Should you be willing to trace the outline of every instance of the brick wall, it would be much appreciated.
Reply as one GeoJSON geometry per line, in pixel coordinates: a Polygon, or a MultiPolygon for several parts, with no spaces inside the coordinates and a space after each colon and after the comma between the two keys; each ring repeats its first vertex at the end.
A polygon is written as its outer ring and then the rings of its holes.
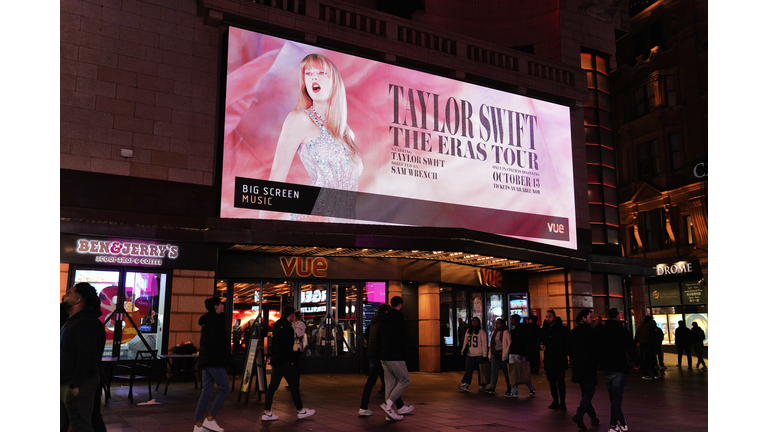
{"type": "Polygon", "coordinates": [[[215,286],[215,272],[211,271],[179,270],[174,270],[170,315],[168,322],[169,327],[167,332],[169,352],[175,345],[185,341],[190,341],[199,348],[200,327],[198,323],[199,317],[206,312],[204,300],[214,294],[215,286]]]}
{"type": "Polygon", "coordinates": [[[218,29],[203,25],[202,19],[196,16],[196,0],[60,0],[60,106],[61,134],[60,167],[64,168],[207,185],[212,185],[215,142],[215,109],[219,42],[218,29]],[[121,149],[133,150],[133,158],[121,158],[121,149]]]}

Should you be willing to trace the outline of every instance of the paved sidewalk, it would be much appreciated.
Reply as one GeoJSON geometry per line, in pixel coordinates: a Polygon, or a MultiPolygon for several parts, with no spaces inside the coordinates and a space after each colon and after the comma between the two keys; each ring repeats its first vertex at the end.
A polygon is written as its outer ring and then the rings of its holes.
{"type": "MultiPolygon", "coordinates": [[[[479,393],[475,375],[469,393],[457,390],[463,372],[427,373],[411,372],[411,385],[404,394],[405,403],[415,405],[415,411],[400,422],[386,422],[384,412],[378,407],[383,397],[374,389],[369,408],[375,412],[373,417],[359,417],[357,413],[366,376],[359,374],[321,375],[302,375],[302,399],[307,407],[316,409],[316,415],[303,420],[298,420],[284,381],[275,397],[273,408],[281,420],[262,423],[263,402],[253,392],[247,405],[244,397],[238,402],[238,393],[233,391],[217,415],[217,421],[227,432],[265,430],[278,431],[376,431],[380,430],[423,431],[470,431],[493,430],[545,432],[579,431],[571,419],[581,398],[578,385],[570,381],[570,372],[566,375],[568,411],[557,411],[546,409],[552,400],[543,370],[532,378],[538,394],[529,398],[526,386],[520,388],[521,397],[516,399],[479,393]]],[[[631,432],[691,432],[708,430],[708,371],[675,368],[676,356],[668,354],[664,357],[668,367],[663,378],[653,381],[642,380],[639,371],[632,371],[627,386],[623,407],[631,432]]],[[[128,388],[115,383],[109,404],[102,406],[102,413],[109,432],[192,432],[193,418],[199,392],[192,383],[171,383],[167,396],[162,396],[163,384],[153,396],[161,404],[141,406],[135,404],[147,401],[146,383],[134,385],[134,404],[127,400],[128,388]]],[[[607,431],[610,406],[603,380],[599,376],[599,383],[593,402],[602,423],[598,426],[588,426],[590,431],[607,431]]]]}

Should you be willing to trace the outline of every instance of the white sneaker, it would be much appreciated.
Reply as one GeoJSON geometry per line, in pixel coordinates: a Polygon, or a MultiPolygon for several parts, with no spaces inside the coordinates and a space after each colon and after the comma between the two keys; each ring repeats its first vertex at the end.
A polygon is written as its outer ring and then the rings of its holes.
{"type": "Polygon", "coordinates": [[[463,391],[467,391],[469,390],[469,386],[467,384],[463,383],[457,387],[463,391]]]}
{"type": "Polygon", "coordinates": [[[269,413],[264,412],[262,416],[262,421],[269,421],[278,420],[278,416],[276,414],[272,413],[267,414],[269,413]]]}
{"type": "Polygon", "coordinates": [[[618,425],[616,426],[610,425],[612,426],[609,426],[608,432],[620,432],[619,426],[618,425]]]}
{"type": "Polygon", "coordinates": [[[315,413],[315,410],[311,409],[303,408],[301,412],[300,410],[297,414],[299,419],[303,419],[309,417],[315,413]]]}
{"type": "Polygon", "coordinates": [[[627,432],[628,430],[628,425],[626,423],[624,424],[619,423],[618,426],[619,430],[622,432],[627,432]]]}
{"type": "Polygon", "coordinates": [[[402,415],[403,414],[410,413],[414,411],[414,406],[412,405],[405,405],[401,408],[397,409],[397,412],[402,415]]]}
{"type": "Polygon", "coordinates": [[[222,432],[225,430],[224,429],[220,427],[217,423],[215,419],[205,419],[203,423],[203,427],[212,431],[217,432],[222,432]]]}
{"type": "Polygon", "coordinates": [[[194,426],[193,432],[206,432],[205,428],[201,426],[194,426]]]}
{"type": "Polygon", "coordinates": [[[387,416],[394,420],[402,420],[403,416],[397,413],[392,405],[392,401],[387,401],[386,403],[382,403],[380,406],[383,411],[387,414],[387,416]]]}
{"type": "Polygon", "coordinates": [[[359,416],[371,416],[374,414],[373,411],[361,408],[358,412],[359,416]]]}

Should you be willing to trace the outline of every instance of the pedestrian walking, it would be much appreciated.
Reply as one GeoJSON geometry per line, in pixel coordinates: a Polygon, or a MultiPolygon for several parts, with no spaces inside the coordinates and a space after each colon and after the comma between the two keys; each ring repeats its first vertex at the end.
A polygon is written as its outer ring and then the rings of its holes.
{"type": "Polygon", "coordinates": [[[505,322],[502,318],[498,318],[495,322],[495,327],[491,337],[490,347],[488,355],[491,365],[490,388],[483,390],[489,394],[495,394],[495,390],[499,374],[499,370],[503,371],[507,387],[506,395],[510,395],[512,389],[509,374],[507,369],[510,341],[510,335],[505,322]]]}
{"type": "Polygon", "coordinates": [[[551,309],[546,312],[545,319],[541,329],[541,348],[544,352],[544,366],[546,373],[546,377],[550,386],[550,390],[553,401],[548,407],[550,409],[559,409],[566,410],[565,395],[566,397],[565,377],[565,373],[568,368],[567,346],[568,334],[567,329],[564,327],[560,318],[556,316],[554,310],[551,309]]]}
{"type": "Polygon", "coordinates": [[[92,421],[96,394],[100,387],[99,364],[106,341],[104,329],[96,311],[101,303],[94,287],[87,283],[81,282],[68,289],[62,299],[62,308],[66,311],[68,318],[60,329],[60,429],[68,428],[73,432],[90,432],[94,430],[92,421]]]}
{"type": "Polygon", "coordinates": [[[636,335],[636,342],[640,345],[642,364],[641,368],[643,375],[642,379],[646,380],[657,379],[659,378],[659,374],[656,368],[656,354],[654,346],[655,344],[654,326],[652,324],[652,316],[646,315],[643,322],[638,328],[636,335]]]}
{"type": "MultiPolygon", "coordinates": [[[[528,345],[529,329],[527,324],[520,322],[521,318],[518,314],[513,314],[510,321],[512,328],[510,331],[509,363],[528,360],[525,357],[528,345]]],[[[511,392],[509,392],[509,397],[518,397],[518,385],[514,382],[511,387],[511,392]]],[[[530,397],[535,396],[536,390],[532,381],[525,383],[530,392],[530,397]]]]}
{"type": "Polygon", "coordinates": [[[395,296],[390,301],[391,308],[385,313],[382,319],[380,331],[381,335],[381,362],[385,377],[385,402],[380,405],[381,409],[387,414],[386,421],[398,420],[403,420],[403,414],[413,412],[414,405],[404,405],[398,409],[394,401],[399,399],[410,384],[410,379],[405,360],[405,351],[407,335],[402,309],[404,300],[399,296],[395,296]]]}
{"type": "Polygon", "coordinates": [[[640,360],[631,336],[618,320],[619,312],[615,307],[608,310],[607,321],[596,330],[596,335],[598,350],[598,362],[607,386],[608,394],[611,405],[611,411],[609,432],[623,432],[628,431],[628,426],[622,410],[623,396],[629,372],[629,366],[627,362],[627,354],[631,357],[635,365],[634,370],[639,369],[640,360]]]}
{"type": "Polygon", "coordinates": [[[229,335],[224,314],[225,306],[217,296],[205,299],[204,303],[208,312],[199,318],[198,323],[201,327],[201,332],[199,346],[198,366],[201,372],[202,389],[195,413],[195,423],[194,432],[204,432],[208,430],[220,432],[224,430],[217,423],[215,417],[218,411],[230,392],[227,369],[232,364],[229,335]],[[204,416],[205,410],[212,395],[214,382],[218,388],[218,393],[209,411],[208,417],[204,416]]]}
{"type": "Polygon", "coordinates": [[[699,327],[698,323],[694,321],[692,324],[691,331],[692,345],[697,357],[697,362],[696,367],[698,369],[700,365],[704,368],[701,370],[708,370],[703,358],[704,341],[706,336],[703,330],[699,327]]]}
{"type": "MultiPolygon", "coordinates": [[[[471,383],[474,371],[479,364],[484,361],[487,356],[488,345],[487,336],[481,325],[479,317],[472,317],[471,324],[465,335],[462,347],[462,351],[466,356],[466,364],[465,373],[458,388],[463,391],[468,391],[471,383]]],[[[482,392],[485,388],[485,384],[478,389],[482,392]]],[[[478,374],[480,373],[478,367],[478,374]]]]}
{"type": "Polygon", "coordinates": [[[278,416],[271,411],[274,394],[279,387],[281,382],[284,377],[289,386],[292,399],[297,411],[298,419],[304,419],[314,414],[315,410],[304,407],[300,394],[298,380],[298,373],[293,362],[294,356],[293,351],[294,333],[292,324],[295,320],[295,307],[286,304],[281,311],[281,317],[273,325],[271,364],[272,369],[270,383],[266,393],[264,406],[265,410],[262,416],[262,421],[271,421],[278,420],[278,416]]]}
{"type": "Polygon", "coordinates": [[[599,425],[599,421],[592,403],[597,383],[598,360],[596,330],[592,327],[593,315],[591,309],[581,309],[576,318],[576,327],[570,331],[569,344],[569,355],[572,371],[572,381],[579,384],[581,392],[581,400],[575,415],[572,419],[580,429],[587,430],[583,420],[584,413],[590,417],[592,425],[599,425]]]}
{"type": "MultiPolygon", "coordinates": [[[[380,326],[382,318],[387,311],[392,307],[388,304],[384,303],[379,306],[376,313],[366,331],[367,335],[367,355],[369,362],[369,371],[368,378],[364,387],[362,398],[358,414],[361,416],[373,416],[373,410],[369,410],[369,403],[372,390],[379,378],[382,380],[382,388],[385,389],[384,374],[380,359],[381,355],[381,337],[380,326]]],[[[404,404],[401,398],[398,398],[395,403],[397,409],[402,409],[404,404]]]]}
{"type": "Polygon", "coordinates": [[[663,370],[667,369],[664,363],[663,342],[665,338],[664,331],[660,328],[655,320],[652,320],[652,325],[654,332],[654,346],[655,354],[658,358],[657,367],[659,370],[663,370]]]}
{"type": "MultiPolygon", "coordinates": [[[[294,341],[292,355],[293,353],[293,361],[297,371],[297,382],[300,386],[301,364],[301,360],[307,345],[306,330],[306,324],[301,318],[301,311],[295,311],[295,320],[292,324],[294,332],[294,341]]],[[[290,391],[290,386],[286,386],[286,389],[290,391]]]]}
{"type": "Polygon", "coordinates": [[[538,317],[533,314],[530,318],[528,343],[527,354],[526,356],[529,360],[531,372],[533,374],[538,374],[541,365],[540,348],[539,342],[540,338],[540,331],[541,327],[538,323],[538,317]]]}
{"type": "Polygon", "coordinates": [[[678,327],[675,331],[675,344],[677,348],[678,358],[677,367],[682,368],[682,358],[683,354],[687,354],[688,365],[688,369],[692,369],[692,357],[691,353],[692,337],[691,330],[685,326],[685,321],[679,319],[678,323],[678,327]]]}

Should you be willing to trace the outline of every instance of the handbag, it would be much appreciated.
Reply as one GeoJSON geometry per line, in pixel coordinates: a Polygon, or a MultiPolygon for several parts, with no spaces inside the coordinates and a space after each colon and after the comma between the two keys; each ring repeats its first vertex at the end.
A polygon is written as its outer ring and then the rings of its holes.
{"type": "Polygon", "coordinates": [[[508,368],[510,380],[514,380],[514,385],[527,384],[532,381],[531,376],[530,364],[527,360],[521,359],[521,357],[517,355],[510,355],[510,362],[508,368]]]}
{"type": "Polygon", "coordinates": [[[490,378],[491,366],[489,362],[483,362],[478,364],[479,368],[478,380],[480,386],[487,386],[490,382],[490,378]]]}

